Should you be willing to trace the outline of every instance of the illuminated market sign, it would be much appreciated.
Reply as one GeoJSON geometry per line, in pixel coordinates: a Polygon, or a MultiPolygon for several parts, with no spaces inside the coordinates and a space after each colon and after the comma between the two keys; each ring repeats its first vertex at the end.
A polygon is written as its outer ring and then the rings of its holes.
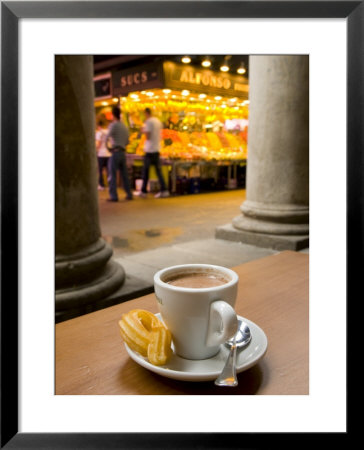
{"type": "Polygon", "coordinates": [[[244,76],[225,73],[189,66],[174,63],[170,61],[166,61],[162,63],[153,63],[124,70],[114,71],[112,74],[112,96],[122,96],[132,92],[158,88],[169,88],[177,90],[182,90],[187,89],[195,92],[228,97],[238,97],[244,99],[248,99],[248,92],[249,88],[248,79],[244,76]]]}
{"type": "Polygon", "coordinates": [[[204,93],[212,95],[219,95],[237,97],[248,99],[248,79],[242,76],[235,75],[217,72],[211,70],[201,69],[191,66],[182,65],[171,62],[166,62],[163,64],[165,83],[165,87],[179,90],[188,89],[192,91],[204,93]]]}
{"type": "Polygon", "coordinates": [[[125,70],[112,72],[112,91],[114,96],[120,96],[125,95],[131,92],[163,87],[163,80],[162,65],[153,63],[148,65],[140,66],[125,70]]]}

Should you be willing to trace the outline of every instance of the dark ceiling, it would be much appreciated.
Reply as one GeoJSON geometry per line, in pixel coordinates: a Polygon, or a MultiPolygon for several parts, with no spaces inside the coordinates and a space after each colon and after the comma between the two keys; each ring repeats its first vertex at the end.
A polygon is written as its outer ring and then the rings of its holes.
{"type": "MultiPolygon", "coordinates": [[[[160,60],[169,60],[177,62],[180,62],[183,55],[94,55],[94,64],[95,74],[112,68],[117,69],[123,69],[160,60]]],[[[212,63],[211,70],[218,70],[225,57],[227,56],[230,68],[230,72],[233,74],[243,61],[248,72],[244,75],[248,77],[249,61],[249,55],[226,55],[189,55],[191,59],[191,64],[201,67],[202,60],[207,56],[211,59],[212,63]]]]}

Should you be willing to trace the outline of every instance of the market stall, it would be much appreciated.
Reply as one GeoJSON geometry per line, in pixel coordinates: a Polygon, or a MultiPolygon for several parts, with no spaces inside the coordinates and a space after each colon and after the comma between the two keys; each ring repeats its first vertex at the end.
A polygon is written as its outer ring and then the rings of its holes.
{"type": "MultiPolygon", "coordinates": [[[[111,109],[114,104],[120,104],[124,120],[130,130],[130,141],[127,148],[128,164],[135,189],[140,177],[145,136],[140,132],[144,121],[144,109],[148,106],[163,124],[160,152],[164,176],[172,193],[180,194],[240,187],[245,184],[245,169],[247,157],[248,102],[248,80],[244,77],[164,61],[163,63],[152,64],[122,71],[111,72],[95,79],[98,84],[98,92],[106,93],[109,88],[109,96],[95,99],[96,117],[107,123],[110,119],[111,109]],[[103,92],[100,83],[107,85],[103,92]]],[[[151,180],[155,178],[151,172],[151,180]]]]}

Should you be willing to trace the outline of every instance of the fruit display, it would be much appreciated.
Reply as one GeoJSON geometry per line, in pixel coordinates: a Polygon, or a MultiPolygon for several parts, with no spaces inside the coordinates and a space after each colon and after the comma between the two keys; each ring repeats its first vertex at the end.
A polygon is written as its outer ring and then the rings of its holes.
{"type": "MultiPolygon", "coordinates": [[[[163,125],[161,136],[161,157],[169,160],[238,161],[247,159],[248,101],[242,101],[236,98],[224,98],[217,96],[200,95],[191,93],[187,96],[183,96],[183,93],[164,89],[165,90],[141,91],[119,99],[124,121],[127,125],[130,131],[129,143],[126,150],[129,154],[144,155],[145,136],[142,132],[142,126],[145,120],[144,108],[150,108],[155,116],[159,118],[163,125]]],[[[97,111],[98,116],[107,118],[111,105],[97,111]]]]}
{"type": "MultiPolygon", "coordinates": [[[[244,160],[247,158],[247,142],[241,134],[234,134],[226,132],[197,132],[189,133],[174,131],[176,130],[163,129],[161,138],[161,148],[160,153],[161,157],[166,159],[195,160],[213,161],[244,160]]],[[[128,153],[134,153],[138,155],[143,155],[143,150],[145,139],[144,135],[140,136],[136,133],[131,133],[127,150],[128,153]]]]}

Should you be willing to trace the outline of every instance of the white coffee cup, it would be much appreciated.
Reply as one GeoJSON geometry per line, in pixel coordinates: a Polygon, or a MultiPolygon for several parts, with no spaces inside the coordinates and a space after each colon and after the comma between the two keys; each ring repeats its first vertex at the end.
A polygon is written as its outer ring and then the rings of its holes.
{"type": "Polygon", "coordinates": [[[160,313],[164,322],[171,332],[176,354],[184,358],[197,360],[211,357],[218,353],[221,344],[230,338],[236,333],[238,324],[237,316],[234,307],[236,299],[238,283],[238,275],[233,271],[224,267],[206,264],[186,264],[169,267],[158,271],[154,277],[154,287],[160,313]],[[192,274],[207,275],[211,278],[221,278],[225,281],[221,285],[206,287],[187,287],[170,284],[174,280],[183,278],[192,274]]]}

